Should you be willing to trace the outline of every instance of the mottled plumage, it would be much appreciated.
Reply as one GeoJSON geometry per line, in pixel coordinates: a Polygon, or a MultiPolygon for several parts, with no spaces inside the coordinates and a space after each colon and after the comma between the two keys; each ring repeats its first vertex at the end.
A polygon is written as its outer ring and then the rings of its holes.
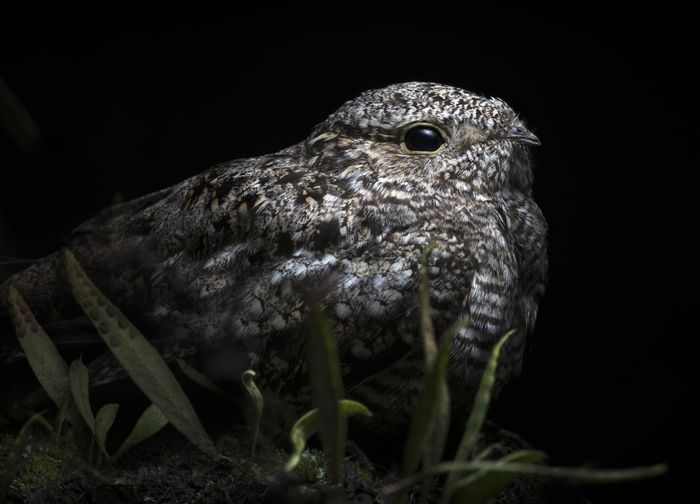
{"type": "MultiPolygon", "coordinates": [[[[252,366],[266,385],[284,396],[296,395],[306,383],[302,326],[309,300],[319,301],[329,314],[338,340],[348,393],[401,423],[416,395],[422,355],[418,335],[417,265],[422,251],[431,241],[440,245],[430,258],[430,291],[437,333],[458,318],[469,317],[471,327],[457,335],[450,362],[452,396],[457,408],[467,406],[493,343],[511,327],[519,331],[506,348],[499,369],[499,387],[520,370],[525,337],[533,328],[546,276],[546,222],[532,198],[532,174],[528,145],[538,143],[511,108],[499,99],[486,98],[446,85],[411,82],[370,91],[347,103],[314,129],[307,140],[273,154],[223,163],[169,188],[110,208],[76,228],[69,246],[99,287],[139,325],[168,359],[223,345],[241,357],[243,366],[252,366]],[[405,134],[416,122],[434,126],[445,140],[435,152],[410,152],[405,145],[405,134]]],[[[61,253],[56,253],[8,280],[16,285],[41,320],[48,321],[52,309],[65,318],[80,316],[64,276],[61,253]]],[[[108,382],[117,371],[114,362],[105,357],[92,364],[93,382],[108,382]]]]}

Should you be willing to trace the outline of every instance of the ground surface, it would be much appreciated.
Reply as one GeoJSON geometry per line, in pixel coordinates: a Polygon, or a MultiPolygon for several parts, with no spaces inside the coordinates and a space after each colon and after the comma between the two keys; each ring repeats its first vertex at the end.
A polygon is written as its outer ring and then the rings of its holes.
{"type": "MultiPolygon", "coordinates": [[[[88,447],[87,443],[65,435],[58,444],[53,436],[36,428],[23,450],[20,474],[11,484],[8,495],[8,502],[49,503],[95,503],[106,504],[126,502],[165,503],[342,503],[349,502],[363,504],[389,501],[381,494],[385,485],[397,480],[397,464],[387,468],[372,463],[359,446],[351,442],[346,459],[345,478],[342,487],[329,486],[325,461],[321,450],[313,448],[305,452],[297,469],[291,474],[284,473],[283,468],[288,454],[282,449],[265,442],[252,462],[250,455],[249,435],[245,427],[235,427],[228,433],[217,436],[217,448],[226,458],[214,459],[204,454],[172,429],[167,429],[136,448],[113,465],[89,466],[81,452],[88,447]]],[[[540,482],[532,479],[519,479],[498,496],[498,503],[530,503],[550,501],[540,482]]],[[[490,437],[503,440],[504,452],[516,448],[520,441],[510,434],[491,429],[490,437]]],[[[0,465],[4,465],[14,440],[12,433],[4,433],[0,439],[0,465]]],[[[419,502],[418,492],[408,497],[410,502],[419,502]]]]}

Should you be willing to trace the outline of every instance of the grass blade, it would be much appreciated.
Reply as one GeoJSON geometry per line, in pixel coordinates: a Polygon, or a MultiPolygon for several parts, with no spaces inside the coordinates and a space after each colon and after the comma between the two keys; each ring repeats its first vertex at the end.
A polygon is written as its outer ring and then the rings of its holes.
{"type": "MultiPolygon", "coordinates": [[[[291,430],[290,435],[293,451],[285,467],[286,472],[292,471],[298,464],[302,453],[306,447],[306,443],[311,436],[319,431],[320,421],[320,417],[318,407],[305,414],[296,421],[291,430]]],[[[372,416],[371,412],[362,404],[356,401],[343,399],[339,402],[339,406],[344,415],[348,417],[360,414],[367,416],[372,416]]]]}
{"type": "Polygon", "coordinates": [[[215,455],[216,451],[213,442],[204,429],[189,400],[163,358],[123,314],[120,310],[105,297],[87,276],[71,252],[65,249],[66,266],[74,297],[90,319],[109,348],[137,385],[152,402],[157,405],[165,417],[184,435],[207,454],[215,455]]]}
{"type": "Polygon", "coordinates": [[[429,295],[428,278],[427,267],[428,269],[428,259],[432,251],[437,247],[437,243],[433,242],[426,247],[422,254],[419,267],[419,291],[420,313],[420,333],[422,338],[425,360],[427,365],[427,369],[430,369],[438,355],[438,347],[435,339],[429,295]]]}
{"type": "Polygon", "coordinates": [[[337,342],[333,336],[330,326],[326,318],[318,308],[314,306],[311,310],[307,335],[307,359],[312,392],[312,399],[314,406],[318,409],[320,434],[322,444],[330,464],[331,481],[335,483],[339,482],[347,434],[347,419],[340,406],[340,402],[344,397],[344,393],[337,342]]]}
{"type": "Polygon", "coordinates": [[[31,368],[43,389],[59,409],[70,388],[68,377],[68,365],[61,356],[52,341],[36,320],[30,309],[20,294],[14,286],[10,284],[8,296],[11,317],[17,332],[18,340],[24,351],[31,368]]]}
{"type": "Polygon", "coordinates": [[[229,400],[233,400],[232,396],[199,371],[183,360],[177,357],[176,362],[181,371],[194,382],[200,386],[208,390],[216,395],[229,400]]]}
{"type": "Polygon", "coordinates": [[[446,432],[446,425],[441,426],[444,432],[436,432],[435,428],[441,425],[436,423],[436,418],[440,413],[445,411],[446,404],[441,404],[447,390],[446,377],[449,353],[454,336],[467,322],[462,320],[454,323],[442,336],[440,342],[440,347],[436,362],[426,374],[417,402],[416,409],[411,421],[404,451],[403,473],[409,475],[417,470],[431,440],[436,443],[442,442],[438,453],[432,448],[433,452],[430,459],[441,458],[446,432]]]}
{"type": "Polygon", "coordinates": [[[254,430],[251,449],[251,458],[254,457],[262,416],[264,404],[263,396],[255,383],[254,379],[256,375],[253,370],[247,370],[241,375],[242,382],[253,404],[254,412],[254,430]]]}
{"type": "Polygon", "coordinates": [[[70,383],[73,400],[77,408],[85,423],[89,428],[93,435],[95,435],[95,418],[90,405],[89,396],[89,371],[80,360],[74,360],[71,364],[69,373],[70,379],[70,383]]]}
{"type": "Polygon", "coordinates": [[[118,449],[112,456],[112,460],[116,460],[133,447],[151,437],[161,430],[169,421],[155,404],[151,404],[142,414],[130,433],[118,449]]]}
{"type": "Polygon", "coordinates": [[[511,474],[518,476],[525,476],[529,475],[547,478],[566,480],[573,483],[592,484],[601,484],[618,483],[643,480],[658,477],[669,471],[667,464],[659,464],[651,466],[617,469],[597,469],[562,467],[552,467],[548,466],[515,462],[504,464],[498,461],[472,461],[463,463],[453,462],[446,462],[438,464],[418,473],[386,486],[382,493],[386,499],[416,484],[427,475],[465,473],[483,470],[496,473],[511,474]]]}
{"type": "MultiPolygon", "coordinates": [[[[519,474],[495,472],[491,470],[482,469],[456,482],[452,486],[447,488],[441,502],[453,504],[483,504],[489,502],[501,490],[517,478],[519,474]]],[[[522,450],[511,453],[498,460],[498,464],[521,463],[533,464],[538,463],[546,459],[546,454],[542,452],[522,450]]]]}
{"type": "Polygon", "coordinates": [[[109,458],[106,448],[106,437],[114,422],[119,408],[119,404],[110,403],[101,407],[96,416],[95,425],[95,429],[96,439],[101,452],[105,457],[109,458]]]}
{"type": "Polygon", "coordinates": [[[30,152],[36,148],[40,139],[39,129],[31,116],[23,105],[3,79],[0,78],[0,126],[8,132],[19,149],[26,153],[30,152]]]}
{"type": "Polygon", "coordinates": [[[62,431],[63,425],[68,414],[69,409],[71,409],[72,401],[72,394],[70,389],[66,394],[64,399],[56,415],[54,423],[54,427],[58,438],[60,438],[62,431]]]}
{"type": "Polygon", "coordinates": [[[38,424],[42,426],[50,432],[53,431],[51,425],[47,422],[43,416],[47,411],[43,411],[33,415],[25,422],[17,436],[11,448],[5,461],[5,466],[0,475],[0,503],[6,503],[7,493],[12,482],[19,472],[22,466],[22,453],[27,441],[31,428],[34,424],[38,424]]]}
{"type": "MultiPolygon", "coordinates": [[[[515,331],[511,330],[504,335],[493,348],[492,352],[482,376],[481,383],[474,401],[474,405],[467,422],[466,428],[455,456],[455,462],[466,462],[469,458],[475,442],[483,426],[491,399],[491,392],[494,385],[499,355],[502,348],[515,331]]],[[[455,473],[448,475],[445,487],[449,488],[461,474],[455,473]]]]}
{"type": "Polygon", "coordinates": [[[655,478],[668,472],[668,466],[664,464],[642,467],[615,469],[598,469],[563,467],[554,467],[521,463],[511,463],[503,465],[491,462],[475,462],[470,464],[479,469],[483,469],[494,472],[518,475],[530,475],[556,479],[561,479],[583,484],[603,484],[633,481],[655,478]]]}

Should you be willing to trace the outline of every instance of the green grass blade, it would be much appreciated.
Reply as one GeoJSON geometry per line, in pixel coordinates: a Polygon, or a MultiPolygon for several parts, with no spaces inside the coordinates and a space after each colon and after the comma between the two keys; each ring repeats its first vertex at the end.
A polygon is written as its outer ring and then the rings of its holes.
{"type": "MultiPolygon", "coordinates": [[[[442,502],[453,504],[483,504],[488,502],[501,490],[517,478],[519,474],[507,473],[501,473],[483,469],[455,482],[452,486],[447,488],[443,496],[442,502]]],[[[540,452],[523,450],[511,453],[496,461],[498,464],[521,463],[536,464],[546,459],[546,453],[540,452]]]]}
{"type": "Polygon", "coordinates": [[[61,356],[52,341],[36,320],[30,309],[15,287],[10,284],[8,296],[11,317],[17,332],[18,340],[24,351],[31,368],[43,389],[59,409],[70,388],[68,377],[68,365],[61,356]]]}
{"type": "Polygon", "coordinates": [[[251,458],[254,457],[257,440],[258,439],[264,404],[263,396],[255,383],[254,379],[256,375],[253,370],[246,370],[242,375],[241,380],[252,402],[254,411],[254,430],[251,448],[251,458]]]}
{"type": "Polygon", "coordinates": [[[626,482],[655,478],[668,472],[668,467],[665,463],[649,466],[615,469],[598,469],[567,467],[555,467],[515,462],[503,464],[498,461],[473,461],[475,462],[441,464],[435,468],[437,473],[460,471],[473,471],[484,470],[498,473],[518,475],[529,475],[555,479],[561,479],[576,483],[589,484],[602,484],[626,482]]]}
{"type": "Polygon", "coordinates": [[[618,483],[643,480],[658,477],[669,471],[667,464],[659,464],[651,466],[617,469],[598,469],[558,467],[513,462],[505,464],[499,461],[472,461],[463,463],[453,462],[444,462],[428,468],[423,471],[386,486],[383,490],[384,497],[388,498],[416,484],[428,475],[467,473],[484,470],[490,472],[526,476],[530,475],[546,478],[565,480],[572,483],[593,484],[601,484],[618,483]]]}
{"type": "Polygon", "coordinates": [[[216,454],[215,446],[203,427],[190,402],[163,358],[123,314],[120,310],[105,297],[87,276],[71,252],[65,249],[66,266],[75,299],[90,319],[109,348],[137,385],[152,402],[157,405],[163,414],[177,429],[204,452],[212,455],[216,454]]]}
{"type": "Polygon", "coordinates": [[[544,466],[521,463],[512,463],[504,465],[486,462],[473,462],[474,468],[503,473],[518,475],[529,475],[555,479],[562,479],[573,483],[588,484],[604,484],[625,482],[643,480],[658,477],[668,472],[668,466],[664,464],[642,467],[615,469],[597,469],[544,466]]]}
{"type": "MultiPolygon", "coordinates": [[[[306,447],[306,443],[311,436],[319,431],[320,417],[318,407],[305,414],[296,421],[291,430],[290,437],[293,449],[292,453],[285,467],[286,472],[292,471],[298,464],[302,453],[306,447]]],[[[363,405],[356,401],[344,399],[340,401],[340,408],[346,417],[351,417],[359,414],[367,416],[372,416],[371,412],[363,405]]]]}
{"type": "MultiPolygon", "coordinates": [[[[462,438],[455,457],[455,462],[464,462],[469,460],[470,455],[477,438],[482,429],[488,410],[491,398],[491,394],[495,379],[499,355],[502,348],[515,331],[511,330],[504,335],[494,347],[483,374],[477,394],[475,398],[473,408],[468,419],[464,434],[462,438]]],[[[461,474],[456,473],[454,474],[449,474],[446,483],[446,488],[453,484],[461,474]]]]}
{"type": "Polygon", "coordinates": [[[232,396],[220,387],[199,371],[180,358],[176,358],[176,362],[181,371],[190,379],[197,384],[216,395],[229,400],[234,400],[232,396]]]}
{"type": "Polygon", "coordinates": [[[437,392],[438,394],[432,421],[429,430],[428,442],[423,451],[424,455],[422,465],[427,467],[440,461],[442,457],[447,436],[449,431],[450,411],[450,403],[449,392],[446,380],[440,384],[437,392]]]}
{"type": "Polygon", "coordinates": [[[155,404],[151,404],[142,414],[130,433],[118,449],[112,456],[112,460],[116,460],[133,447],[151,437],[160,431],[169,421],[155,404]]]}
{"type": "Polygon", "coordinates": [[[47,422],[43,416],[47,411],[43,411],[33,415],[25,422],[17,436],[11,448],[5,461],[5,467],[0,473],[0,503],[6,503],[7,493],[12,482],[22,468],[22,455],[32,426],[38,424],[42,426],[50,432],[53,431],[51,425],[47,422]]]}
{"type": "Polygon", "coordinates": [[[483,449],[477,454],[475,456],[473,460],[477,461],[481,460],[485,460],[495,452],[498,448],[502,448],[503,446],[502,444],[497,442],[498,443],[493,443],[487,446],[483,449]]]}
{"type": "Polygon", "coordinates": [[[428,369],[433,365],[438,353],[438,347],[435,339],[429,295],[428,278],[427,267],[428,269],[428,259],[432,251],[437,247],[437,243],[433,242],[426,247],[422,254],[419,266],[419,291],[420,313],[420,331],[426,364],[428,369]]]}
{"type": "Polygon", "coordinates": [[[74,402],[85,423],[93,434],[95,434],[95,418],[90,405],[89,396],[89,371],[80,360],[74,360],[71,364],[69,373],[72,396],[74,402]]]}
{"type": "Polygon", "coordinates": [[[109,458],[106,448],[106,437],[114,422],[119,408],[119,404],[110,403],[101,407],[96,416],[95,423],[95,432],[98,445],[103,455],[109,458]]]}
{"type": "Polygon", "coordinates": [[[416,409],[411,421],[404,451],[403,473],[409,475],[416,471],[427,450],[431,451],[430,459],[439,459],[442,455],[447,425],[436,420],[437,415],[446,412],[447,403],[441,403],[446,399],[447,383],[447,365],[452,342],[455,335],[468,322],[461,320],[456,322],[442,335],[437,360],[426,375],[417,400],[416,409]],[[443,443],[438,447],[427,448],[430,443],[436,444],[443,443]]]}
{"type": "Polygon", "coordinates": [[[464,319],[460,319],[453,323],[442,335],[440,341],[440,358],[438,359],[439,387],[439,393],[435,407],[433,423],[430,429],[429,441],[424,452],[423,466],[427,467],[440,461],[443,455],[445,444],[449,431],[450,419],[451,415],[449,389],[447,377],[447,366],[449,359],[450,346],[457,333],[468,326],[468,320],[464,319]]]}
{"type": "Polygon", "coordinates": [[[340,406],[340,402],[344,397],[344,392],[337,343],[333,335],[327,319],[317,307],[313,307],[310,314],[307,335],[307,360],[309,367],[309,375],[311,384],[313,405],[318,409],[320,436],[324,450],[329,461],[331,480],[335,483],[339,482],[344,455],[347,432],[347,419],[340,406]]]}
{"type": "Polygon", "coordinates": [[[30,152],[36,148],[40,139],[39,129],[31,116],[4,80],[0,78],[0,126],[7,131],[12,138],[19,149],[26,153],[30,152]]]}
{"type": "Polygon", "coordinates": [[[54,427],[58,438],[60,438],[65,420],[68,414],[69,409],[71,409],[72,401],[72,392],[69,390],[66,394],[64,399],[56,415],[54,423],[54,427]]]}
{"type": "Polygon", "coordinates": [[[290,437],[293,449],[285,467],[286,472],[292,471],[299,463],[301,455],[306,447],[306,443],[310,437],[318,431],[319,427],[319,413],[317,408],[314,408],[298,419],[292,427],[290,437]]]}

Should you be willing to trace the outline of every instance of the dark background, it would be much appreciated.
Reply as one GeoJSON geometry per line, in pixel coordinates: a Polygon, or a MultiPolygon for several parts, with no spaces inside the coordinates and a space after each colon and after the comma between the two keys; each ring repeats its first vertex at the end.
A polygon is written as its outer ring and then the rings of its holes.
{"type": "Polygon", "coordinates": [[[299,141],[340,104],[367,89],[408,80],[437,81],[505,99],[540,137],[543,145],[536,152],[536,197],[550,224],[550,283],[521,378],[509,386],[492,410],[492,418],[549,453],[554,464],[618,467],[671,461],[673,473],[655,482],[584,490],[597,502],[664,500],[679,488],[692,432],[684,430],[679,409],[690,388],[681,373],[691,364],[689,343],[696,337],[690,326],[695,227],[689,226],[698,158],[697,82],[692,75],[698,59],[689,23],[659,12],[611,17],[578,12],[555,21],[523,11],[456,13],[443,18],[428,17],[430,6],[405,7],[410,18],[397,19],[392,13],[295,18],[287,11],[206,21],[190,17],[138,19],[112,14],[82,22],[77,15],[39,21],[24,19],[4,32],[0,55],[0,75],[24,103],[42,133],[42,146],[29,155],[20,152],[7,134],[0,131],[0,255],[39,257],[56,249],[73,226],[110,204],[116,191],[128,199],[168,186],[222,161],[272,152],[299,141]]]}

